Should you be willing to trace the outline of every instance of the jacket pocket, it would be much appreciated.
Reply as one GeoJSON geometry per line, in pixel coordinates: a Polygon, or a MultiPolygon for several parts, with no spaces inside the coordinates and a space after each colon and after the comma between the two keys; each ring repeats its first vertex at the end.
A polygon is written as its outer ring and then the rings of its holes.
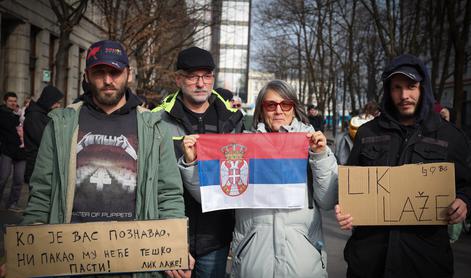
{"type": "Polygon", "coordinates": [[[253,240],[256,234],[256,232],[254,231],[242,240],[235,251],[235,255],[237,259],[240,259],[245,254],[244,252],[249,246],[253,240]]]}
{"type": "Polygon", "coordinates": [[[418,144],[414,146],[412,157],[412,163],[425,162],[429,163],[432,162],[441,162],[446,161],[447,152],[447,148],[443,146],[429,144],[425,144],[421,143],[423,144],[418,144]]]}
{"type": "Polygon", "coordinates": [[[318,253],[320,257],[320,260],[322,269],[325,269],[326,267],[323,256],[322,251],[324,244],[321,240],[315,241],[317,242],[312,242],[312,241],[307,235],[303,234],[302,235],[306,240],[318,253]]]}
{"type": "Polygon", "coordinates": [[[369,144],[365,146],[362,149],[360,153],[360,157],[361,165],[365,166],[382,165],[389,165],[388,162],[387,151],[387,146],[383,145],[373,144],[369,144]]]}
{"type": "Polygon", "coordinates": [[[247,263],[247,259],[251,258],[244,259],[245,256],[248,255],[248,250],[251,246],[255,238],[256,232],[254,231],[242,239],[237,245],[238,246],[233,245],[233,259],[232,264],[231,277],[236,277],[238,278],[246,276],[247,273],[252,273],[247,268],[249,264],[251,270],[254,266],[250,263],[250,259],[247,263]]]}

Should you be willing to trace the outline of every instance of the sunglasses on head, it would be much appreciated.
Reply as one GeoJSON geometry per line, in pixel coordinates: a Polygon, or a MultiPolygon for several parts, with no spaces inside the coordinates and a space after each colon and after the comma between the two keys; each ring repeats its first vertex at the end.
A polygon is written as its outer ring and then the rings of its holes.
{"type": "Polygon", "coordinates": [[[263,108],[267,111],[271,112],[276,110],[278,105],[281,107],[281,110],[286,112],[291,110],[294,106],[294,102],[293,102],[289,100],[284,100],[280,102],[270,101],[263,101],[262,104],[263,108]]]}

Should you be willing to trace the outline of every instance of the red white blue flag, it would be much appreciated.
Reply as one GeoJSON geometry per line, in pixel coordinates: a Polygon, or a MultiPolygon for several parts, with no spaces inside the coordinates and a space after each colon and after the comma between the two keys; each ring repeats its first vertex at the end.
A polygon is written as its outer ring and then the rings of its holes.
{"type": "Polygon", "coordinates": [[[203,212],[225,209],[238,208],[301,208],[305,206],[305,201],[308,160],[308,139],[305,133],[252,133],[248,134],[200,134],[197,145],[201,200],[203,212]]]}

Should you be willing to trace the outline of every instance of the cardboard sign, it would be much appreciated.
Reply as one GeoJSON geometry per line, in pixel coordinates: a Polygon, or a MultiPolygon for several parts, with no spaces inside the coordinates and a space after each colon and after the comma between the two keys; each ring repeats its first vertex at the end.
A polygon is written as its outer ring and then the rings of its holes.
{"type": "Polygon", "coordinates": [[[428,225],[447,224],[447,208],[455,199],[455,180],[453,163],[432,163],[428,164],[415,164],[392,167],[355,167],[339,166],[339,203],[343,213],[349,213],[353,218],[353,225],[428,225]]]}
{"type": "Polygon", "coordinates": [[[176,269],[188,269],[188,255],[187,219],[169,219],[167,220],[133,221],[127,222],[94,222],[78,224],[40,225],[7,227],[6,239],[7,267],[8,277],[27,277],[106,273],[135,272],[141,272],[176,269]]]}

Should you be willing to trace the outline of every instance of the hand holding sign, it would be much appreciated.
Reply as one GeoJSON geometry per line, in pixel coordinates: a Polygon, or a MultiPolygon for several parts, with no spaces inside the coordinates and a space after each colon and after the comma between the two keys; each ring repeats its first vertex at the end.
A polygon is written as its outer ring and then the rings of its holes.
{"type": "Polygon", "coordinates": [[[187,270],[181,270],[183,269],[175,270],[165,271],[165,273],[168,277],[173,278],[191,278],[192,271],[194,267],[195,261],[195,259],[189,253],[189,269],[187,270]]]}
{"type": "Polygon", "coordinates": [[[342,214],[342,212],[339,204],[338,203],[335,207],[336,218],[340,226],[341,230],[351,230],[353,227],[353,217],[349,214],[342,214]]]}
{"type": "Polygon", "coordinates": [[[453,202],[448,209],[449,222],[447,223],[451,224],[455,224],[463,222],[465,220],[467,213],[467,207],[466,203],[462,200],[457,198],[453,202]]]}

